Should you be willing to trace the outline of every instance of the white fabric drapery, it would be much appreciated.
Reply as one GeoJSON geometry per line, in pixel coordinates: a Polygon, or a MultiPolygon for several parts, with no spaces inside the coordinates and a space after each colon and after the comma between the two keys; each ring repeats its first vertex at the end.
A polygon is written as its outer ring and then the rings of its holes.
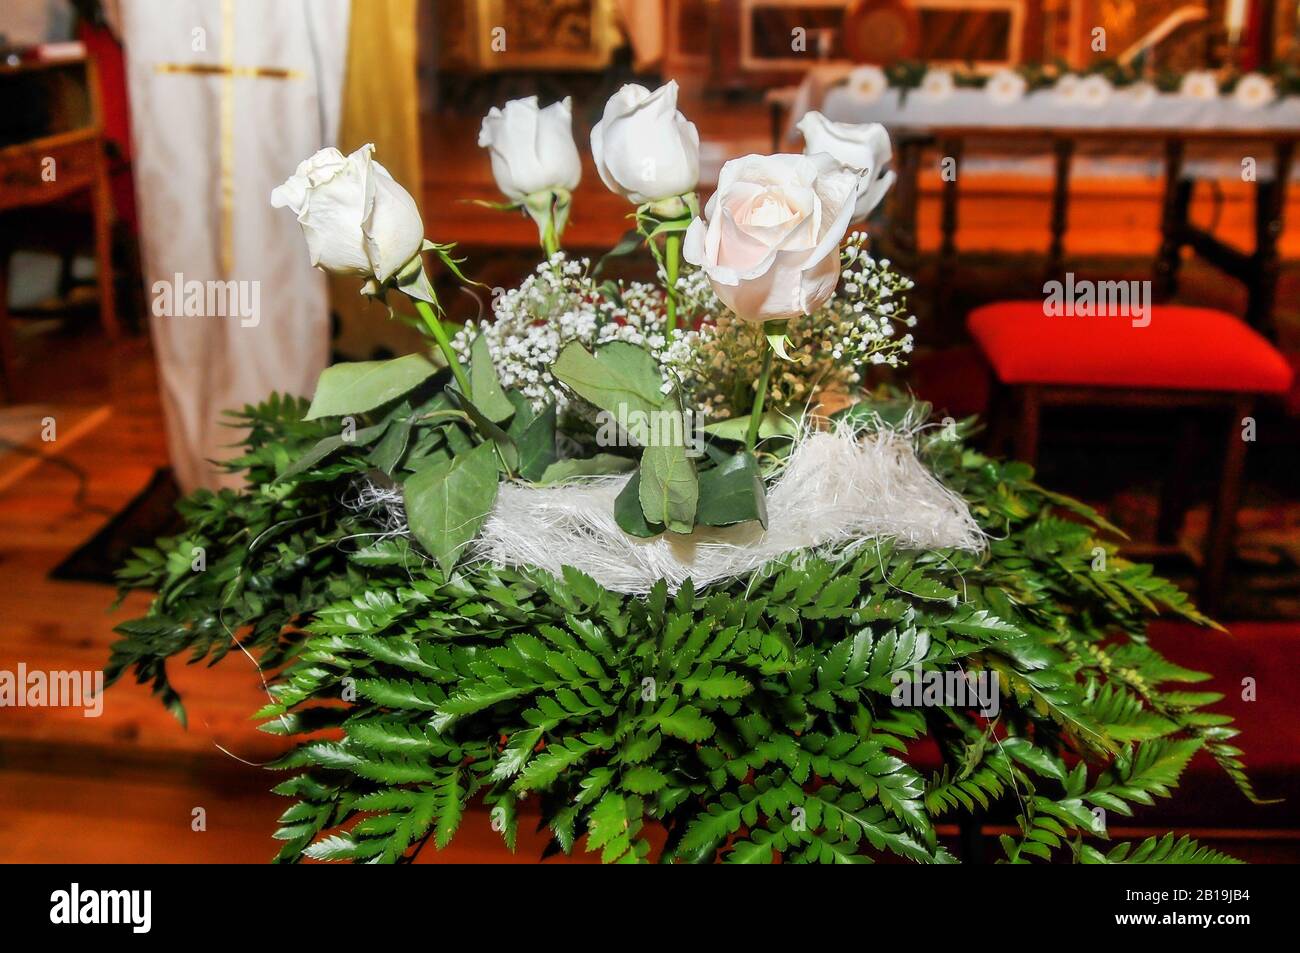
{"type": "Polygon", "coordinates": [[[121,25],[127,56],[143,265],[171,457],[178,481],[185,490],[232,482],[211,460],[228,458],[240,435],[223,421],[223,411],[263,400],[272,390],[309,395],[328,358],[329,332],[326,278],[310,266],[300,229],[291,214],[270,208],[270,192],[293,172],[299,161],[337,138],[351,0],[121,0],[121,25]]]}

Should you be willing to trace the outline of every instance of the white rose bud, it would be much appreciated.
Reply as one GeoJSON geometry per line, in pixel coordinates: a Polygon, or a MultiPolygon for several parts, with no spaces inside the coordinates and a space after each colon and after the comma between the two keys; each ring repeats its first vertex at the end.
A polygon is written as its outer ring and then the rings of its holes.
{"type": "Polygon", "coordinates": [[[686,234],[683,249],[685,259],[705,271],[716,294],[740,319],[753,322],[785,319],[817,311],[833,295],[840,273],[839,245],[854,212],[858,174],[823,153],[811,156],[781,154],[769,156],[751,155],[726,162],[720,173],[718,188],[705,209],[705,219],[695,218],[686,234]]]}
{"type": "Polygon", "coordinates": [[[827,153],[839,163],[859,173],[858,188],[852,221],[863,221],[879,203],[895,180],[895,174],[887,169],[893,155],[889,135],[880,123],[860,124],[842,123],[829,120],[818,111],[810,111],[802,117],[797,126],[805,140],[805,155],[827,153]]]}
{"type": "Polygon", "coordinates": [[[591,146],[596,167],[606,187],[637,205],[660,201],[694,191],[699,179],[699,135],[696,127],[677,110],[678,84],[672,80],[652,93],[643,86],[632,84],[625,85],[607,101],[602,118],[591,131],[591,146]]]}
{"type": "Polygon", "coordinates": [[[421,252],[425,231],[414,199],[372,156],[375,146],[367,144],[347,157],[333,147],[321,150],[299,165],[294,175],[271,193],[272,207],[288,207],[296,214],[306,239],[312,264],[328,272],[374,278],[381,284],[402,270],[421,252]]]}
{"type": "Polygon", "coordinates": [[[489,149],[493,174],[500,191],[513,201],[522,202],[530,195],[561,190],[571,193],[581,179],[581,163],[572,132],[571,97],[540,109],[536,96],[507,102],[504,108],[493,107],[482,121],[478,144],[489,149]]]}

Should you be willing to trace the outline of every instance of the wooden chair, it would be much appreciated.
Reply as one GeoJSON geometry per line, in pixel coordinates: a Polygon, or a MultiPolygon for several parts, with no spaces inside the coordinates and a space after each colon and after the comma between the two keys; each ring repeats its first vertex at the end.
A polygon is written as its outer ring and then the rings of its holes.
{"type": "MultiPolygon", "coordinates": [[[[1029,463],[1037,462],[1041,411],[1052,406],[1218,408],[1228,425],[1221,437],[1222,465],[1204,552],[1200,603],[1211,612],[1218,606],[1231,549],[1246,449],[1243,427],[1259,396],[1287,394],[1292,382],[1292,370],[1285,358],[1262,336],[1234,316],[1221,311],[1170,305],[1153,305],[1145,327],[1124,316],[1048,316],[1042,300],[994,303],[972,311],[966,323],[1001,388],[997,403],[1015,413],[1015,455],[1029,463]]],[[[1168,534],[1176,531],[1179,506],[1170,503],[1181,498],[1187,481],[1178,482],[1162,500],[1161,529],[1168,534]]]]}
{"type": "Polygon", "coordinates": [[[113,214],[94,64],[85,58],[65,61],[28,63],[17,66],[0,65],[0,110],[18,114],[17,105],[35,98],[46,104],[30,135],[11,136],[12,129],[0,124],[0,213],[21,211],[28,219],[28,225],[14,229],[12,214],[6,219],[10,224],[0,236],[0,346],[0,401],[13,400],[12,362],[13,344],[7,308],[7,274],[10,252],[38,233],[47,234],[48,209],[79,195],[88,194],[93,243],[96,257],[101,323],[108,338],[120,332],[115,308],[111,240],[113,214]]]}

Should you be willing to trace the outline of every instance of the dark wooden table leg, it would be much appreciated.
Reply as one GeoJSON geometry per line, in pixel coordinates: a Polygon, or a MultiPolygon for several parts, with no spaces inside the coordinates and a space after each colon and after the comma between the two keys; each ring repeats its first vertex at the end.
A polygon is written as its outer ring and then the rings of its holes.
{"type": "Polygon", "coordinates": [[[900,136],[898,144],[897,179],[890,196],[889,219],[891,223],[889,233],[896,259],[905,272],[915,274],[919,254],[917,230],[919,195],[919,166],[924,143],[914,136],[900,136]]]}
{"type": "Polygon", "coordinates": [[[1294,141],[1285,140],[1277,142],[1275,154],[1275,175],[1271,181],[1257,180],[1255,210],[1255,247],[1252,259],[1254,275],[1248,288],[1247,323],[1268,336],[1274,332],[1273,320],[1280,266],[1277,245],[1284,227],[1285,207],[1294,151],[1294,141]]]}
{"type": "Polygon", "coordinates": [[[946,342],[960,336],[954,326],[955,318],[949,306],[953,296],[948,280],[956,273],[957,263],[956,233],[958,228],[959,181],[963,149],[963,142],[959,139],[949,139],[941,142],[939,161],[942,186],[941,199],[941,236],[936,276],[932,292],[933,310],[936,326],[946,342]]]}
{"type": "Polygon", "coordinates": [[[1193,184],[1183,180],[1185,145],[1182,139],[1172,138],[1166,141],[1165,191],[1162,200],[1161,241],[1156,260],[1153,291],[1156,301],[1167,301],[1176,293],[1181,252],[1184,242],[1184,233],[1187,223],[1193,184]]]}
{"type": "Polygon", "coordinates": [[[1053,141],[1054,169],[1050,224],[1051,236],[1047,267],[1048,280],[1059,279],[1063,265],[1065,235],[1068,229],[1070,184],[1075,142],[1071,139],[1062,138],[1053,141]]]}
{"type": "Polygon", "coordinates": [[[1221,606],[1228,564],[1232,553],[1237,511],[1240,501],[1246,446],[1242,431],[1242,420],[1251,414],[1253,399],[1243,395],[1234,401],[1223,450],[1222,468],[1216,497],[1214,501],[1206,541],[1200,599],[1202,610],[1208,612],[1217,612],[1221,606]]]}
{"type": "Polygon", "coordinates": [[[772,98],[768,103],[769,111],[771,142],[773,153],[780,153],[784,151],[781,147],[784,122],[784,116],[785,110],[783,104],[772,98]]]}

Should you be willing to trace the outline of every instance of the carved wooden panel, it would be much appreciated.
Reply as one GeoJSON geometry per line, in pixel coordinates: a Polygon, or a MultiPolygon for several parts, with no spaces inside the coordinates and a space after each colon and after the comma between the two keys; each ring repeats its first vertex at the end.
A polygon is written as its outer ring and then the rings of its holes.
{"type": "Polygon", "coordinates": [[[480,71],[531,69],[564,71],[603,69],[620,41],[614,17],[614,0],[440,0],[438,7],[442,61],[448,67],[480,71]]]}

